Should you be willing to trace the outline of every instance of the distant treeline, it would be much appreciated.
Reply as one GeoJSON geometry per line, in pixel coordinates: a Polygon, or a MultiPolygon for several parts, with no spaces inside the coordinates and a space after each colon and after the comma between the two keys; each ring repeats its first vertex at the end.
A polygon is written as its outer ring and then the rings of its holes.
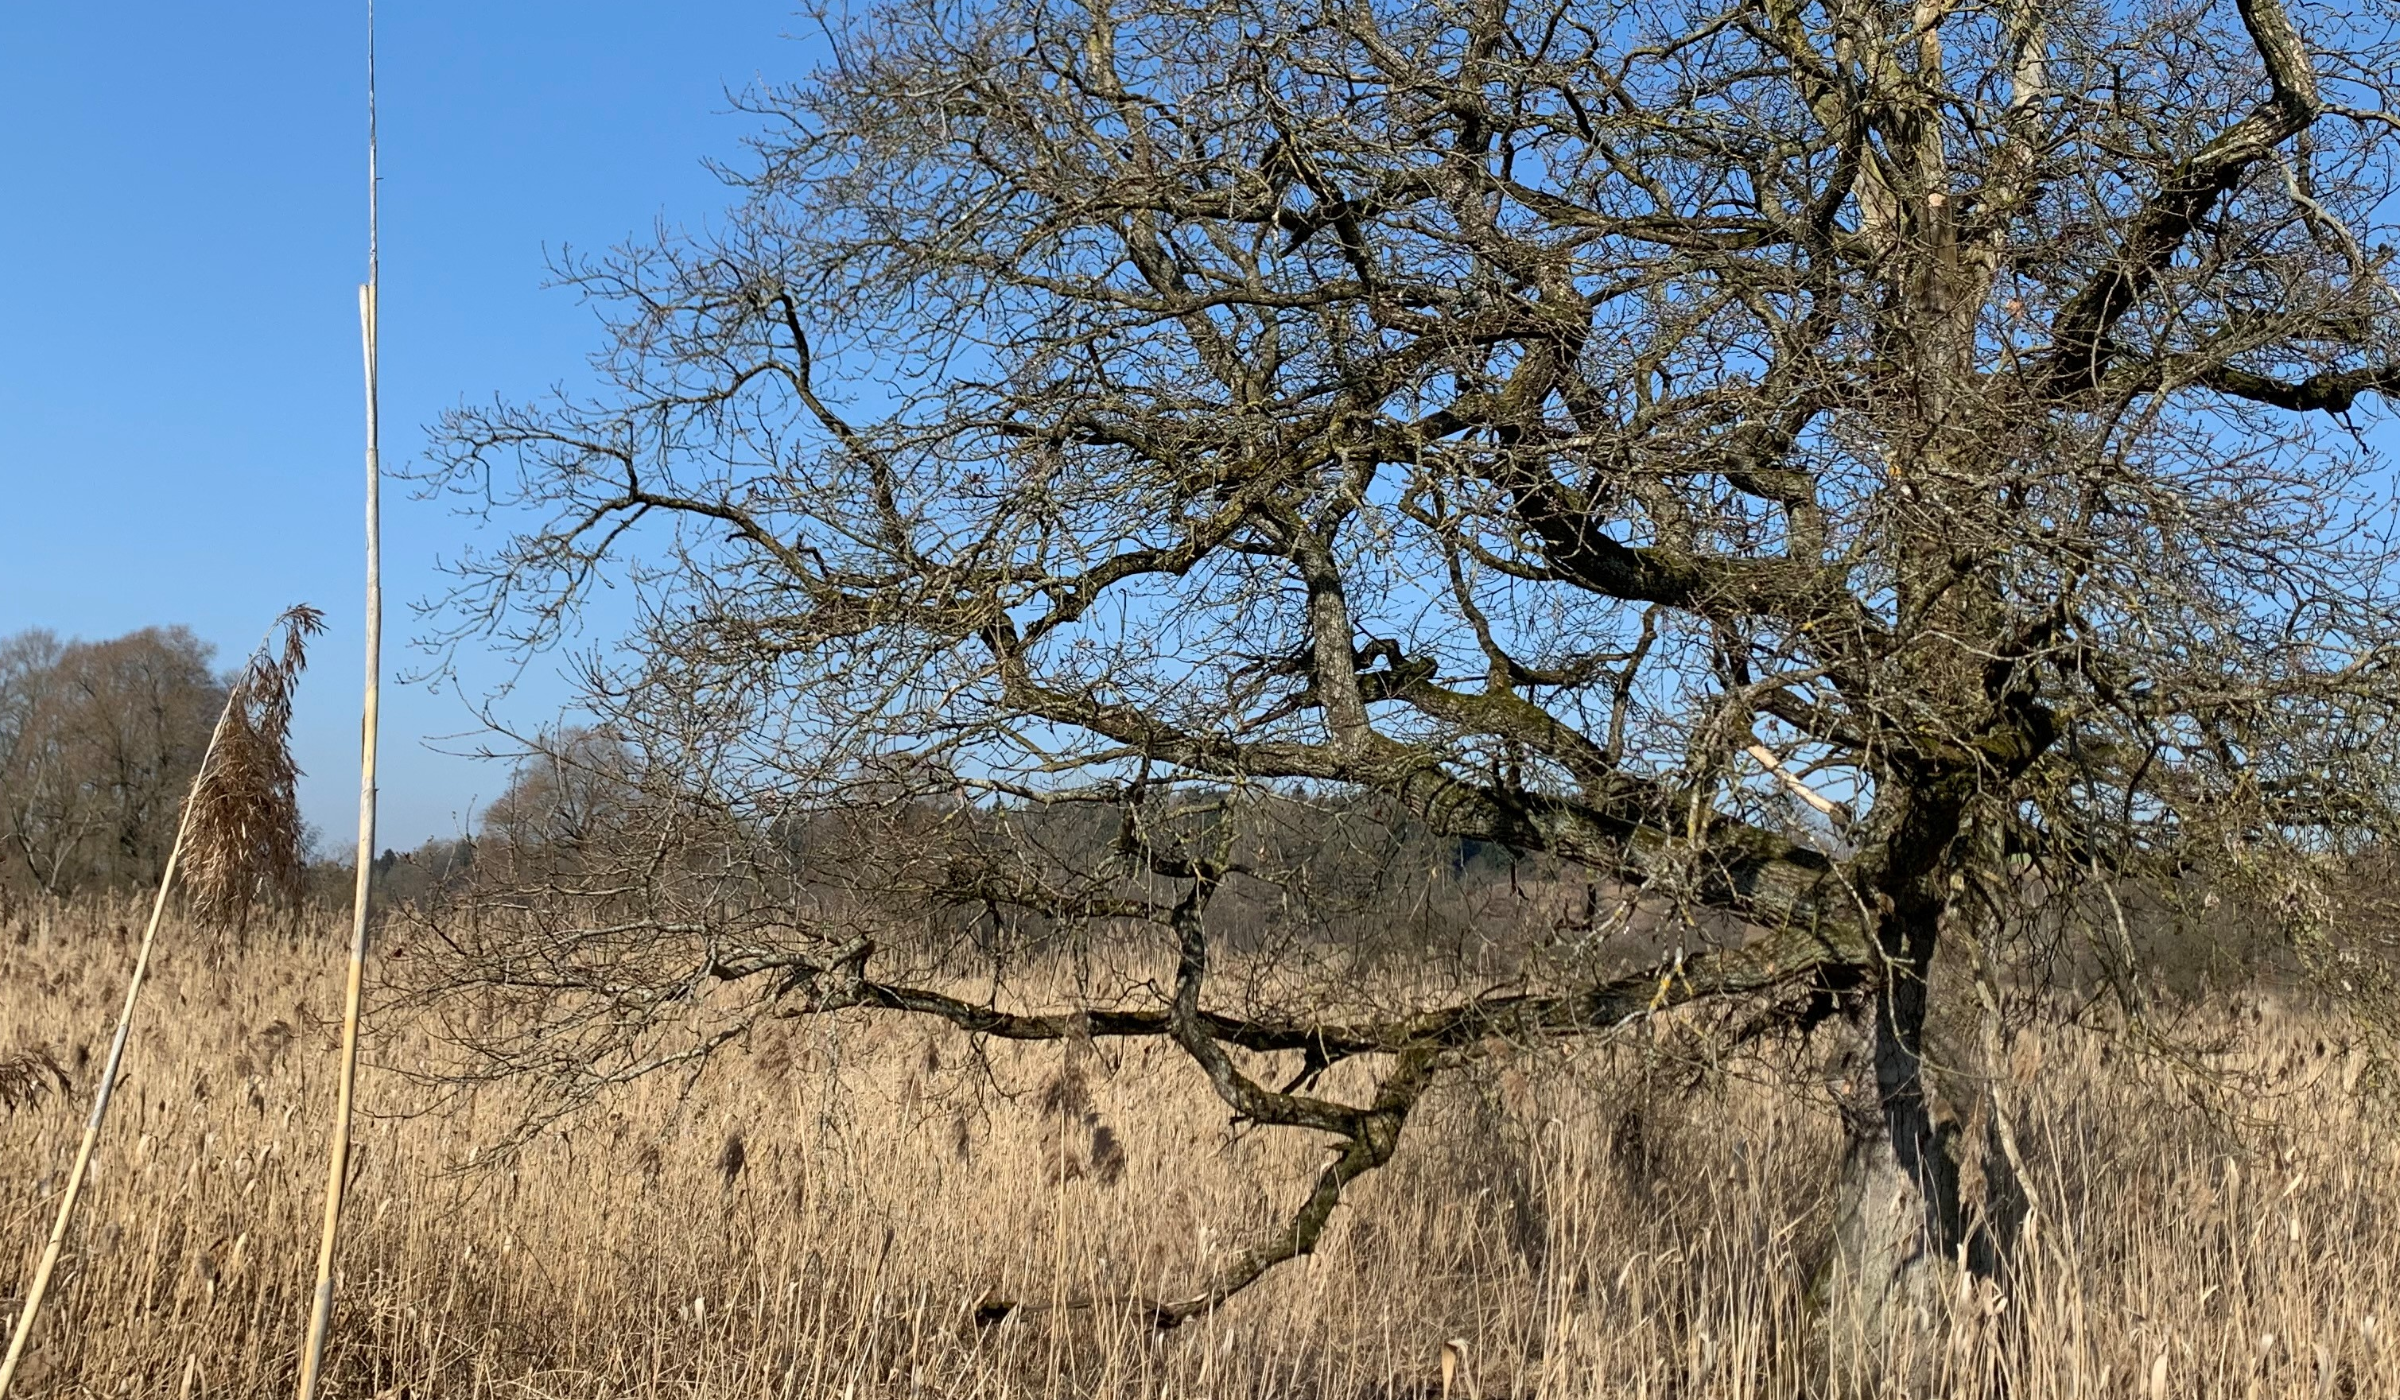
{"type": "MultiPolygon", "coordinates": [[[[637,753],[602,731],[564,730],[519,761],[503,794],[479,813],[471,832],[382,853],[376,864],[380,900],[416,911],[534,883],[569,883],[653,849],[666,825],[684,831],[684,859],[706,850],[719,894],[772,904],[801,888],[952,879],[963,862],[1016,871],[1063,890],[1112,866],[1121,815],[1108,805],[997,803],[943,817],[921,796],[901,803],[795,808],[776,817],[715,815],[722,840],[688,843],[696,816],[637,753]]],[[[138,891],[154,885],[173,837],[178,811],[227,692],[208,645],[183,627],[149,627],[106,642],[66,641],[39,629],[0,640],[0,900],[138,891]]],[[[1627,918],[1623,890],[1595,885],[1553,859],[1439,835],[1372,798],[1244,793],[1230,829],[1222,824],[1230,795],[1188,789],[1157,805],[1160,820],[1215,811],[1209,823],[1248,876],[1234,882],[1212,916],[1231,945],[1290,937],[1384,957],[1569,941],[1615,922],[1612,950],[1633,956],[1663,938],[1739,936],[1729,929],[1663,928],[1657,915],[1627,918]]],[[[2276,941],[2259,938],[2251,911],[2135,885],[2125,890],[2123,957],[2155,964],[2185,988],[2250,978],[2279,961],[2276,941]]],[[[2344,942],[2372,941],[2399,922],[2400,862],[2376,852],[2358,860],[2345,890],[2344,942]]],[[[1042,937],[1039,924],[966,894],[919,889],[916,908],[974,944],[1042,937]]],[[[312,865],[308,897],[331,906],[349,899],[349,862],[337,855],[312,865]]],[[[2096,973],[2088,952],[2069,960],[2096,973]]]]}
{"type": "MultiPolygon", "coordinates": [[[[989,893],[1000,886],[1048,891],[1053,905],[1140,887],[1120,849],[1124,809],[1108,802],[951,798],[917,785],[879,796],[873,786],[772,814],[705,809],[635,750],[599,730],[565,730],[545,736],[468,834],[379,857],[376,888],[387,905],[432,915],[478,903],[519,910],[547,908],[571,924],[615,903],[613,917],[658,918],[663,907],[735,925],[840,903],[890,939],[1008,957],[1054,940],[1158,936],[1111,918],[1041,913],[1042,898],[989,893]]],[[[1185,786],[1146,805],[1151,833],[1212,854],[1238,871],[1210,908],[1211,928],[1229,950],[1338,948],[1354,960],[1513,969],[1527,955],[1633,962],[1746,937],[1738,923],[1599,879],[1554,857],[1442,834],[1374,795],[1185,786]]],[[[2035,899],[2036,916],[2064,926],[2106,925],[2103,947],[2053,931],[2042,977],[2085,989],[2132,976],[2181,995],[2299,975],[2289,944],[2271,935],[2261,910],[2217,894],[2206,871],[2165,888],[2141,879],[2121,884],[2114,908],[2035,899]]],[[[2381,946],[2400,921],[2400,860],[2370,851],[2335,886],[2342,909],[2329,938],[2354,955],[2381,946]]],[[[328,865],[323,885],[347,895],[348,871],[328,865]]]]}
{"type": "MultiPolygon", "coordinates": [[[[481,896],[520,904],[523,891],[648,884],[708,889],[708,901],[793,909],[841,890],[863,898],[888,897],[906,923],[939,926],[978,946],[1041,940],[1055,921],[983,888],[996,879],[1082,893],[1140,883],[1120,851],[1122,810],[1107,803],[955,798],[861,790],[768,813],[700,810],[682,787],[604,731],[556,732],[518,763],[503,794],[482,810],[471,834],[431,839],[408,851],[386,849],[375,862],[379,899],[421,911],[481,896]]],[[[1211,915],[1229,947],[1278,936],[1396,952],[1506,942],[1592,918],[1598,894],[1552,858],[1440,834],[1376,798],[1304,796],[1254,788],[1240,794],[1187,787],[1154,800],[1149,819],[1185,830],[1240,869],[1211,915]]],[[[320,887],[346,887],[347,867],[326,864],[320,887]]]]}

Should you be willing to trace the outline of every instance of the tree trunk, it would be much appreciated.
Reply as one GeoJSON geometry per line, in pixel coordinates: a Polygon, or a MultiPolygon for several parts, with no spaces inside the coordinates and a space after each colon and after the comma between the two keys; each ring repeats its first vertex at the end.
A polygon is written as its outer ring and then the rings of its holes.
{"type": "Polygon", "coordinates": [[[1864,1059],[1837,1184],[1832,1249],[1823,1290],[1830,1354],[1837,1377],[1865,1381],[1920,1381],[1939,1341],[1945,1291],[1954,1285],[1963,1235],[1956,1127],[1935,1120],[1922,1066],[1927,991],[1920,971],[1895,968],[1889,985],[1875,993],[1866,1015],[1864,1059]]]}
{"type": "Polygon", "coordinates": [[[1926,1065],[1934,957],[1950,904],[1950,860],[1960,853],[1962,826],[1957,808],[1903,798],[1882,857],[1861,863],[1879,909],[1877,940],[1885,960],[1883,973],[1852,1013],[1859,1041],[1844,1107],[1849,1132],[1836,1186],[1833,1240],[1818,1290],[1836,1388],[1899,1386],[1909,1394],[1924,1391],[1943,1344],[1961,1267],[1985,1278],[1999,1274],[2013,1214],[2014,1182],[1982,1134],[1963,1132],[1954,1103],[1938,1098],[1926,1065]],[[1970,1152],[1977,1154],[1975,1210],[1962,1199],[1962,1165],[1970,1152]]]}

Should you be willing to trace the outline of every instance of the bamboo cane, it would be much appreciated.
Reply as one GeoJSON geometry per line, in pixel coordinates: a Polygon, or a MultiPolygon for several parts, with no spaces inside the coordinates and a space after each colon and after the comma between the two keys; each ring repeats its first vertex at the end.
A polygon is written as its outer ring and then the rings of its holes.
{"type": "Polygon", "coordinates": [[[368,952],[370,891],[374,857],[382,604],[380,582],[378,367],[377,305],[379,282],[373,5],[368,1],[368,88],[369,259],[367,281],[359,290],[365,389],[365,683],[363,703],[359,824],[351,940],[345,992],[343,1036],[315,1287],[298,1391],[301,1400],[315,1400],[334,1296],[334,1265],[347,1178],[365,960],[368,952]]]}

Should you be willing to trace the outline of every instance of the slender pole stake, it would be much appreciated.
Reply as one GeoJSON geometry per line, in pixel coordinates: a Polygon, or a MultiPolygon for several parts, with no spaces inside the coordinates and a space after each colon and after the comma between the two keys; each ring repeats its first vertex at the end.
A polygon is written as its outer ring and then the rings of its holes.
{"type": "Polygon", "coordinates": [[[298,1390],[299,1400],[315,1400],[333,1303],[335,1256],[347,1179],[365,961],[368,953],[370,886],[374,860],[381,623],[379,491],[378,324],[379,253],[377,207],[377,149],[373,4],[368,0],[368,138],[369,236],[367,281],[359,288],[365,388],[365,684],[363,704],[359,825],[351,943],[346,984],[341,1055],[315,1289],[298,1390]]]}
{"type": "Polygon", "coordinates": [[[240,702],[241,688],[237,685],[228,696],[185,802],[176,833],[158,883],[153,904],[85,1128],[45,1248],[39,1260],[4,1360],[0,1360],[0,1397],[5,1397],[20,1365],[69,1232],[99,1136],[112,1101],[138,998],[145,981],[163,912],[194,818],[199,792],[235,704],[240,702]]]}

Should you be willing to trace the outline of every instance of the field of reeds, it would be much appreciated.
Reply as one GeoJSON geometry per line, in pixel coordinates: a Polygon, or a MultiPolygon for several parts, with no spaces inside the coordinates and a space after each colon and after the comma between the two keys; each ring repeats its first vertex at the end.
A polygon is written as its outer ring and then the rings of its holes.
{"type": "MultiPolygon", "coordinates": [[[[948,1028],[863,1015],[784,1023],[698,1078],[654,1078],[495,1165],[485,1154],[513,1120],[506,1093],[436,1102],[392,1072],[432,1064],[415,1030],[373,1034],[328,1391],[347,1397],[1428,1396],[1463,1395],[1789,1397],[1826,1388],[1807,1286],[1826,1231],[1837,1125],[1813,1096],[1734,1070],[1700,1075],[1646,1036],[1505,1060],[1447,1087],[1388,1168],[1355,1190],[1322,1247],[1204,1318],[1163,1336],[1093,1298],[1172,1295],[1291,1206],[1321,1159],[1302,1138],[1236,1130],[1195,1073],[1163,1045],[977,1046],[948,1028]]],[[[2013,1397],[2400,1396],[2400,1127],[2362,1096],[2361,1060],[2330,1019],[2253,1004],[2224,1012],[2213,1085],[2085,1034],[2023,1035],[2010,1051],[2005,1089],[2040,1215],[2010,1289],[1961,1285],[1938,1354],[1909,1367],[1946,1394],[1982,1394],[1996,1377],[2013,1397]]],[[[25,1396],[288,1395],[307,1310],[338,1007],[340,934],[330,920],[301,934],[254,929],[242,945],[170,928],[69,1258],[20,1385],[25,1396]]],[[[20,913],[0,931],[0,1294],[12,1315],[56,1199],[131,951],[130,910],[20,913]]]]}

